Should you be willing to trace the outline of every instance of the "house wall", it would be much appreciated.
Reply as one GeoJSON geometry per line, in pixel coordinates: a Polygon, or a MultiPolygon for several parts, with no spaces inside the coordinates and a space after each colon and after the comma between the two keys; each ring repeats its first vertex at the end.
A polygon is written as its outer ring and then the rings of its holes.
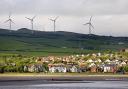
{"type": "Polygon", "coordinates": [[[92,67],[91,68],[91,72],[97,72],[96,69],[98,69],[94,66],[92,67]]]}
{"type": "Polygon", "coordinates": [[[112,66],[108,66],[104,67],[104,72],[109,72],[114,73],[116,71],[116,67],[112,66]]]}
{"type": "Polygon", "coordinates": [[[51,73],[58,72],[64,72],[65,74],[66,70],[66,67],[50,67],[49,70],[49,72],[53,72],[51,73]]]}
{"type": "Polygon", "coordinates": [[[104,68],[104,72],[110,72],[110,67],[109,66],[105,66],[104,68]]]}

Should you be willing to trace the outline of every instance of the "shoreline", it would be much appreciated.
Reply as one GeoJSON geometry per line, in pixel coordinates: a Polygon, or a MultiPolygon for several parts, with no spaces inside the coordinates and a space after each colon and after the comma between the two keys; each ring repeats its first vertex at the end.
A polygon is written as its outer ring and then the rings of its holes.
{"type": "Polygon", "coordinates": [[[88,86],[88,84],[92,84],[91,85],[89,86],[90,88],[93,83],[95,85],[100,84],[97,86],[102,86],[102,82],[103,82],[107,85],[105,86],[109,86],[110,81],[111,83],[115,83],[116,84],[121,82],[123,83],[127,83],[128,81],[128,75],[69,75],[71,76],[67,75],[38,75],[40,74],[36,75],[31,75],[33,74],[29,75],[11,75],[5,76],[4,74],[2,77],[0,73],[0,87],[16,87],[15,89],[17,89],[17,86],[20,87],[26,87],[31,86],[31,89],[33,89],[33,85],[35,87],[44,86],[42,87],[51,85],[52,89],[53,89],[53,85],[55,86],[64,85],[69,86],[67,85],[72,86],[70,85],[74,84],[74,86],[78,86],[79,88],[79,84],[84,84],[84,87],[88,86]]]}
{"type": "Polygon", "coordinates": [[[78,75],[74,74],[76,75],[67,74],[63,75],[65,74],[62,75],[62,74],[55,75],[57,74],[47,74],[49,75],[45,74],[25,74],[27,75],[20,73],[22,74],[0,74],[0,82],[7,81],[39,81],[37,80],[46,81],[128,81],[128,75],[118,75],[120,74],[116,75],[111,75],[113,74],[109,75],[104,75],[106,74],[102,75],[99,74],[95,75],[97,74],[93,75],[88,75],[84,74],[86,75],[80,74],[78,75]]]}

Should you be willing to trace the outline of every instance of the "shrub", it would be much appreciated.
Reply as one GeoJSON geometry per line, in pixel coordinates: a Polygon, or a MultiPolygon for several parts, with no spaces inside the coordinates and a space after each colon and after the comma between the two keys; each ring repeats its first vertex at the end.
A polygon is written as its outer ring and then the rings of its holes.
{"type": "Polygon", "coordinates": [[[128,65],[124,67],[125,72],[128,72],[128,65]]]}
{"type": "Polygon", "coordinates": [[[4,73],[5,71],[4,70],[4,66],[0,66],[0,73],[4,73]]]}

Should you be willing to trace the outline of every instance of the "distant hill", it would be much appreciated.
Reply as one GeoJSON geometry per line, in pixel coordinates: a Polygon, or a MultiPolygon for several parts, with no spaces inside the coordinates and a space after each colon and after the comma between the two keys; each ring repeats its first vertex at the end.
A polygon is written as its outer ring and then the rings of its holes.
{"type": "Polygon", "coordinates": [[[25,28],[21,28],[16,31],[12,31],[5,29],[0,29],[0,51],[19,52],[35,52],[60,53],[75,53],[84,52],[87,50],[99,50],[97,51],[106,50],[118,50],[122,48],[128,48],[128,37],[121,37],[103,36],[94,35],[92,34],[91,36],[87,34],[81,34],[70,32],[61,31],[53,32],[35,31],[34,32],[32,35],[32,30],[25,28]]]}

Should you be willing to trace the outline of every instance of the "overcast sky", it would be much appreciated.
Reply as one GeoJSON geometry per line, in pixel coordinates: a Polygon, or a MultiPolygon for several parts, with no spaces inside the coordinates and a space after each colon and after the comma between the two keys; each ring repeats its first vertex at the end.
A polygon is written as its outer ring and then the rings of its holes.
{"type": "Polygon", "coordinates": [[[128,0],[0,0],[0,28],[3,28],[8,29],[9,27],[9,23],[4,23],[8,18],[9,12],[13,13],[12,14],[12,18],[15,23],[14,25],[13,23],[12,29],[17,30],[17,29],[27,27],[25,28],[30,28],[30,21],[25,18],[26,17],[30,17],[30,18],[36,15],[37,16],[34,20],[34,29],[36,30],[49,31],[53,31],[53,23],[47,18],[53,18],[57,16],[59,16],[56,23],[56,30],[59,31],[68,31],[81,33],[88,34],[88,26],[84,26],[83,24],[88,22],[91,15],[92,17],[93,15],[92,22],[94,29],[92,29],[92,34],[103,35],[122,36],[128,36],[128,0]]]}

